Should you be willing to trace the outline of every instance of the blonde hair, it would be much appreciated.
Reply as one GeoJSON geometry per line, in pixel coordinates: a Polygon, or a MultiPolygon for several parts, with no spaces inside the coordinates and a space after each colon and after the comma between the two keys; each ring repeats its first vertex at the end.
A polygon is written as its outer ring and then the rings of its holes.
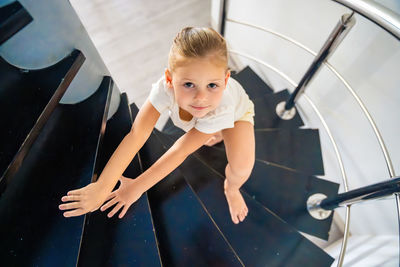
{"type": "Polygon", "coordinates": [[[174,39],[169,54],[168,64],[171,71],[177,68],[180,64],[184,63],[185,59],[189,59],[209,56],[212,55],[214,60],[227,69],[228,59],[226,41],[220,34],[211,28],[204,28],[186,27],[179,32],[174,39]],[[179,58],[180,56],[184,58],[179,58]]]}

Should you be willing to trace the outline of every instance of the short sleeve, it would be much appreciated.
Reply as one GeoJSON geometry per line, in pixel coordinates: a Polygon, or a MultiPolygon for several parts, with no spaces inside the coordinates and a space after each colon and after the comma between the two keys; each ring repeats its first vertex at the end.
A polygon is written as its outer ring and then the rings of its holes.
{"type": "Polygon", "coordinates": [[[150,102],[159,113],[162,113],[171,106],[171,95],[168,91],[168,88],[166,87],[164,78],[161,78],[160,80],[152,85],[152,88],[150,94],[148,98],[150,102]]]}
{"type": "Polygon", "coordinates": [[[234,128],[234,111],[232,106],[224,106],[216,108],[217,109],[203,118],[199,118],[196,123],[194,127],[201,132],[208,134],[214,133],[224,129],[230,128],[234,128]]]}

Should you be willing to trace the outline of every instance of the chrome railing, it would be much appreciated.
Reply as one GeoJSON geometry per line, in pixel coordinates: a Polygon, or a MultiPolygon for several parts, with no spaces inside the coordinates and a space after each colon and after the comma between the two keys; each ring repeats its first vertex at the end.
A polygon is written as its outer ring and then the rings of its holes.
{"type": "MultiPolygon", "coordinates": [[[[303,95],[319,118],[331,142],[334,149],[337,160],[340,168],[345,192],[349,191],[347,177],[344,166],[342,158],[338,148],[337,144],[329,127],[319,110],[310,98],[309,98],[305,92],[303,95]]],[[[256,58],[246,54],[233,50],[229,50],[230,53],[245,57],[258,63],[264,66],[278,74],[282,78],[285,80],[295,88],[298,86],[290,77],[281,71],[269,64],[256,58]]],[[[349,235],[350,215],[350,210],[351,206],[350,205],[346,207],[344,234],[341,250],[338,261],[339,262],[338,266],[342,266],[347,245],[349,235]]]]}
{"type": "MultiPolygon", "coordinates": [[[[361,0],[332,0],[343,5],[362,15],[376,24],[391,34],[400,41],[400,18],[397,14],[373,1],[361,0]]],[[[396,177],[391,159],[381,134],[376,124],[368,110],[364,104],[347,81],[343,77],[331,64],[324,60],[322,63],[336,75],[349,91],[359,105],[366,117],[374,132],[384,156],[386,165],[391,178],[396,177]]],[[[345,192],[348,192],[348,184],[341,157],[335,141],[323,117],[309,97],[304,94],[305,98],[310,104],[318,115],[334,147],[335,151],[342,173],[342,177],[345,192]]],[[[316,53],[299,42],[289,37],[275,31],[270,30],[260,26],[227,18],[226,21],[245,25],[272,34],[292,43],[317,57],[316,53]]],[[[230,53],[236,54],[245,57],[263,65],[276,73],[288,82],[295,88],[298,86],[290,77],[275,67],[252,56],[230,49],[230,53]]],[[[346,206],[345,224],[344,235],[341,250],[338,261],[338,266],[342,266],[346,249],[349,232],[350,209],[351,203],[346,206]]],[[[400,196],[396,195],[397,208],[399,221],[400,226],[400,196]]]]}
{"type": "Polygon", "coordinates": [[[373,22],[385,30],[399,40],[400,40],[400,16],[391,10],[383,6],[375,1],[367,0],[332,0],[343,5],[349,8],[373,22]]]}

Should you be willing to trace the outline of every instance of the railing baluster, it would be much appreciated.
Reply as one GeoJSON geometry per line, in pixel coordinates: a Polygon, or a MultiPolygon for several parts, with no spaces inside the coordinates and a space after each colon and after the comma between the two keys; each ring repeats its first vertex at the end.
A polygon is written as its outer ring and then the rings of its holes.
{"type": "Polygon", "coordinates": [[[288,120],[293,118],[295,114],[294,106],[298,99],[304,91],[307,86],[315,76],[321,67],[322,63],[330,57],[345,37],[349,31],[355,24],[354,11],[350,14],[343,15],[323,46],[294,91],[286,102],[282,102],[277,105],[276,111],[278,115],[283,119],[288,120]]]}

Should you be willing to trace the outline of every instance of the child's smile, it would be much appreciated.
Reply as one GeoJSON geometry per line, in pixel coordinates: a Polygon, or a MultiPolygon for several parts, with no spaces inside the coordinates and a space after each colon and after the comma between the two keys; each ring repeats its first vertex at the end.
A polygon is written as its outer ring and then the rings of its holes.
{"type": "Polygon", "coordinates": [[[216,64],[210,55],[207,57],[201,58],[187,59],[171,73],[168,69],[166,72],[166,81],[170,83],[174,91],[175,99],[178,105],[183,112],[181,118],[185,120],[191,119],[191,117],[201,118],[211,111],[215,110],[219,104],[228,79],[231,74],[220,64],[216,64]]]}

